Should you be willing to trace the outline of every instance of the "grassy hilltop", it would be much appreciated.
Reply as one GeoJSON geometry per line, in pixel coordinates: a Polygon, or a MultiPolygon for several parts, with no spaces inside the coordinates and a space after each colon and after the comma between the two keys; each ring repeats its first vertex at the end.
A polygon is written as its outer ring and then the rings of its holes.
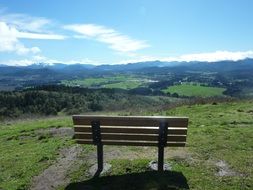
{"type": "Polygon", "coordinates": [[[0,128],[0,189],[25,189],[30,188],[34,189],[42,184],[50,186],[53,189],[75,189],[79,187],[94,187],[94,189],[185,189],[196,189],[253,189],[253,183],[253,101],[184,106],[159,113],[145,113],[148,115],[177,115],[188,116],[190,119],[187,143],[186,148],[167,148],[165,151],[165,159],[172,167],[172,171],[159,176],[155,172],[150,172],[147,166],[150,161],[157,159],[157,149],[155,148],[106,146],[104,151],[105,155],[105,161],[113,166],[111,170],[98,179],[92,180],[89,171],[91,167],[96,161],[95,147],[84,145],[82,146],[76,145],[72,137],[73,133],[71,117],[57,117],[42,119],[25,120],[1,123],[0,128]],[[46,182],[46,177],[53,179],[46,182]]]}

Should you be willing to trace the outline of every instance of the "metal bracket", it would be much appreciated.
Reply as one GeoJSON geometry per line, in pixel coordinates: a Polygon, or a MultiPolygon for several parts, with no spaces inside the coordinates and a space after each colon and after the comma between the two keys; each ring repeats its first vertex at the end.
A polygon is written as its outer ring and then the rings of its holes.
{"type": "Polygon", "coordinates": [[[101,137],[100,122],[98,121],[93,121],[91,122],[92,130],[93,144],[97,145],[100,144],[101,144],[101,137]]]}

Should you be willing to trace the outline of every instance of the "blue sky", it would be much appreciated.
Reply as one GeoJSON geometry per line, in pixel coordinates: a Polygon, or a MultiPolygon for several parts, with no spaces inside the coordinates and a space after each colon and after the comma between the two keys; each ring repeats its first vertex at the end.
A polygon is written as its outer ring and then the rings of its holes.
{"type": "Polygon", "coordinates": [[[236,60],[248,57],[253,57],[253,0],[127,0],[123,1],[115,0],[77,0],[73,1],[55,0],[14,0],[10,1],[0,0],[0,64],[19,65],[26,65],[40,62],[55,63],[53,62],[99,64],[115,64],[132,62],[156,60],[167,61],[190,61],[194,60],[207,61],[226,60],[224,59],[236,60]]]}

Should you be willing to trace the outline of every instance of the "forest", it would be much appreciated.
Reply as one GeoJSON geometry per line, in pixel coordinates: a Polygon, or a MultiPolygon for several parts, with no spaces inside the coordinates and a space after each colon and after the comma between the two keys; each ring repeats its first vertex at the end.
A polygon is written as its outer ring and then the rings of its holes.
{"type": "Polygon", "coordinates": [[[117,89],[92,89],[76,87],[69,87],[61,85],[46,85],[35,87],[20,91],[0,92],[0,119],[9,118],[16,118],[21,116],[36,115],[67,115],[85,113],[103,111],[109,111],[113,112],[120,111],[129,112],[130,115],[140,111],[147,112],[157,110],[161,110],[165,108],[174,107],[185,104],[197,104],[230,101],[234,99],[230,97],[194,97],[188,98],[184,97],[180,97],[175,93],[171,95],[163,93],[157,94],[152,92],[152,90],[145,89],[143,90],[142,88],[129,90],[117,89]]]}

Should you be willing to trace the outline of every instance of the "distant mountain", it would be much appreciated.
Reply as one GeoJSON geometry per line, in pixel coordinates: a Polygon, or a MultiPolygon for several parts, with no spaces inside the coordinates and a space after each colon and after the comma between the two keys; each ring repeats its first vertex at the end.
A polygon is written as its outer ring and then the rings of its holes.
{"type": "Polygon", "coordinates": [[[24,67],[32,69],[39,69],[46,68],[51,66],[51,64],[45,63],[36,63],[26,66],[22,66],[24,67]]]}
{"type": "Polygon", "coordinates": [[[130,70],[135,70],[147,68],[154,67],[172,67],[177,66],[183,64],[185,64],[185,62],[164,62],[158,60],[154,61],[140,62],[124,64],[112,65],[103,65],[97,66],[98,69],[107,70],[115,70],[119,71],[130,70]]]}
{"type": "MultiPolygon", "coordinates": [[[[77,64],[65,65],[65,67],[62,67],[62,70],[69,71],[73,71],[85,69],[92,69],[96,67],[97,66],[89,64],[85,64],[75,63],[77,64]]],[[[54,67],[52,68],[54,69],[58,69],[56,68],[60,69],[56,66],[58,65],[56,63],[54,67]]]]}
{"type": "Polygon", "coordinates": [[[34,63],[34,64],[27,66],[23,66],[25,67],[33,69],[38,69],[47,68],[55,70],[61,70],[68,69],[72,70],[75,69],[86,68],[91,69],[89,68],[93,68],[96,66],[89,64],[82,64],[78,63],[74,64],[55,63],[47,64],[49,63],[34,63]]]}
{"type": "Polygon", "coordinates": [[[16,66],[0,65],[0,73],[1,75],[9,73],[22,72],[27,72],[27,70],[31,70],[31,74],[34,70],[43,70],[48,69],[45,71],[54,71],[54,73],[71,74],[71,75],[76,74],[98,73],[101,72],[114,72],[118,71],[122,72],[129,71],[135,71],[144,70],[152,68],[155,68],[155,70],[161,70],[165,69],[180,70],[184,71],[185,70],[211,71],[230,71],[246,69],[253,69],[253,59],[247,59],[236,61],[230,61],[206,62],[196,62],[198,61],[190,62],[171,62],[153,61],[133,63],[113,65],[101,65],[97,66],[89,64],[82,64],[78,63],[69,65],[70,64],[58,63],[49,64],[45,63],[38,63],[27,66],[16,66]]]}

